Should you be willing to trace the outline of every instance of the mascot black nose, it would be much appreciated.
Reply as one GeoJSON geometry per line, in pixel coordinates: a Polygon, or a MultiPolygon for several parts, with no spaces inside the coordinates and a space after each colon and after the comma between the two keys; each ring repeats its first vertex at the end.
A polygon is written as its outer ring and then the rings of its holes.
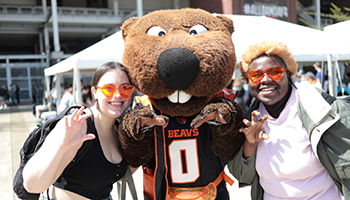
{"type": "Polygon", "coordinates": [[[195,54],[188,49],[180,48],[173,48],[165,51],[161,53],[158,59],[157,64],[157,69],[161,80],[170,87],[178,90],[185,89],[193,83],[197,76],[199,72],[199,60],[195,54]]]}

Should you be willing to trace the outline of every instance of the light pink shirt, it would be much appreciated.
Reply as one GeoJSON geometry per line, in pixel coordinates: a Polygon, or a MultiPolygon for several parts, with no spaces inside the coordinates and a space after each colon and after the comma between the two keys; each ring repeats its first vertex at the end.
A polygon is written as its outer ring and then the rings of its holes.
{"type": "MultiPolygon", "coordinates": [[[[259,143],[257,151],[256,165],[256,169],[260,177],[260,183],[264,190],[264,200],[290,199],[299,200],[313,199],[324,200],[334,200],[343,199],[342,195],[327,172],[314,155],[307,133],[297,115],[297,100],[298,96],[297,91],[294,87],[291,96],[285,108],[277,119],[267,121],[264,126],[266,132],[269,136],[269,139],[259,143]]],[[[262,116],[268,113],[261,102],[258,110],[262,116]]]]}

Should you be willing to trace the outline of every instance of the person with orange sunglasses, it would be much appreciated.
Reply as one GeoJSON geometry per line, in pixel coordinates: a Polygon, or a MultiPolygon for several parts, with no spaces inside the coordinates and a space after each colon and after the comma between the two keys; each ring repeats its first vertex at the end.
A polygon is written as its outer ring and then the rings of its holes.
{"type": "MultiPolygon", "coordinates": [[[[28,162],[23,171],[23,184],[27,191],[31,193],[38,193],[42,192],[45,194],[44,199],[54,199],[58,200],[73,199],[79,200],[84,199],[97,199],[112,200],[110,193],[114,183],[122,178],[126,173],[128,165],[121,155],[118,146],[118,120],[131,105],[131,99],[134,89],[130,82],[127,72],[122,64],[115,62],[107,62],[98,68],[93,75],[91,91],[96,104],[89,108],[92,110],[83,115],[84,107],[77,109],[70,115],[66,116],[58,122],[56,126],[47,137],[43,145],[28,162]],[[84,155],[77,161],[75,161],[75,156],[82,146],[88,144],[85,142],[90,142],[90,146],[84,155]]],[[[131,171],[136,171],[134,167],[131,171]]]]}
{"type": "Polygon", "coordinates": [[[306,81],[301,81],[293,77],[297,72],[297,63],[286,45],[280,42],[268,40],[264,40],[249,47],[242,56],[240,67],[242,79],[248,83],[254,98],[243,121],[246,126],[239,129],[245,134],[246,139],[240,151],[234,159],[230,161],[228,167],[231,173],[242,183],[251,184],[251,199],[259,200],[295,199],[299,200],[314,199],[328,199],[337,200],[344,199],[341,183],[346,182],[340,179],[346,179],[337,166],[335,154],[339,152],[347,152],[346,147],[338,147],[334,140],[324,139],[339,131],[350,134],[350,130],[335,124],[340,124],[339,117],[331,107],[336,106],[345,110],[345,105],[340,105],[338,101],[334,104],[335,98],[315,88],[306,81]],[[337,129],[330,128],[333,124],[337,129]]]}

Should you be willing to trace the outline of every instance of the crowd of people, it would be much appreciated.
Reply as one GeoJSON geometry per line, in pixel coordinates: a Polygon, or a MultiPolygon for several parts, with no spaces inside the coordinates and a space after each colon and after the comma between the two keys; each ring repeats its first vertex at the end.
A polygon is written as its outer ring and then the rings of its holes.
{"type": "MultiPolygon", "coordinates": [[[[60,113],[67,108],[72,106],[74,105],[73,86],[72,84],[68,84],[63,91],[61,99],[57,109],[57,113],[60,113]]],[[[81,93],[82,105],[85,107],[89,107],[93,106],[94,103],[92,97],[91,89],[91,85],[85,85],[83,81],[81,81],[81,93]]],[[[51,91],[51,96],[53,97],[54,101],[55,104],[56,102],[56,98],[55,89],[51,91]]],[[[79,93],[76,93],[76,98],[78,94],[79,93]]]]}
{"type": "Polygon", "coordinates": [[[2,87],[0,84],[0,109],[5,109],[8,107],[6,106],[19,105],[20,103],[20,90],[19,86],[15,84],[11,84],[9,88],[6,86],[2,87]]]}
{"type": "MultiPolygon", "coordinates": [[[[21,100],[20,96],[20,87],[16,84],[10,84],[10,87],[0,85],[0,109],[4,109],[9,106],[20,105],[21,100]]],[[[66,108],[71,106],[74,104],[73,99],[73,95],[72,84],[68,84],[62,93],[61,104],[58,108],[58,113],[62,111],[66,108]]],[[[93,104],[92,96],[91,94],[90,85],[82,85],[82,105],[86,107],[91,107],[93,104]]],[[[31,92],[32,96],[31,100],[34,105],[42,105],[42,99],[40,91],[37,85],[33,84],[31,88],[31,92]]],[[[54,105],[53,109],[56,110],[56,103],[57,99],[56,98],[57,95],[54,86],[50,93],[48,100],[54,105]]]]}
{"type": "MultiPolygon", "coordinates": [[[[21,92],[20,87],[16,84],[10,84],[10,87],[0,85],[0,109],[4,109],[8,107],[9,106],[20,105],[21,101],[21,92]]],[[[38,86],[33,84],[31,92],[32,92],[32,103],[35,104],[41,104],[40,92],[39,91],[38,86]]]]}
{"type": "MultiPolygon", "coordinates": [[[[280,42],[264,40],[249,47],[243,55],[240,65],[241,77],[237,77],[226,87],[236,91],[236,101],[246,112],[244,127],[240,127],[240,131],[245,135],[246,139],[240,151],[234,159],[230,161],[228,166],[231,173],[242,183],[252,185],[251,192],[252,199],[264,199],[268,200],[287,199],[327,199],[342,200],[346,194],[335,177],[334,161],[329,159],[325,150],[314,149],[314,145],[329,145],[322,136],[315,140],[310,140],[310,136],[314,126],[322,127],[323,121],[317,121],[328,116],[318,116],[323,103],[329,95],[324,91],[326,77],[318,62],[314,64],[315,72],[298,73],[298,65],[286,45],[280,42]]],[[[46,139],[41,149],[30,159],[23,172],[24,187],[30,192],[46,192],[43,199],[59,199],[67,196],[72,199],[112,199],[110,192],[113,184],[124,176],[129,166],[121,155],[117,145],[118,131],[118,125],[124,112],[130,108],[134,89],[122,64],[115,62],[108,62],[99,67],[94,74],[90,85],[82,85],[82,107],[60,121],[46,139]],[[76,153],[88,140],[93,142],[87,154],[72,167],[67,168],[73,160],[76,153]],[[92,112],[82,114],[86,108],[90,108],[92,112]],[[90,165],[89,171],[83,170],[85,165],[90,165]]],[[[74,105],[73,87],[69,84],[64,91],[57,109],[58,113],[74,105]]],[[[5,89],[0,88],[0,100],[2,108],[6,106],[5,89]]],[[[328,126],[320,129],[323,134],[334,130],[328,126]]],[[[19,97],[10,92],[8,96],[12,101],[16,97],[19,105],[19,97]]],[[[11,85],[10,91],[16,91],[16,85],[11,85]]],[[[36,89],[33,85],[33,94],[37,94],[36,89]]],[[[37,96],[33,97],[33,103],[37,100],[37,96]]]]}

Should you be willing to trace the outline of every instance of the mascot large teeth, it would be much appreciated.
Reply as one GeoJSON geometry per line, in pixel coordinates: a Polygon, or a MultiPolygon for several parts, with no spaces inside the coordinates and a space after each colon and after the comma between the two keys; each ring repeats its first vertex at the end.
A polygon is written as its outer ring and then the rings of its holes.
{"type": "Polygon", "coordinates": [[[122,123],[119,127],[120,137],[120,147],[124,157],[130,165],[136,167],[142,165],[144,172],[144,194],[151,199],[195,199],[196,195],[200,199],[229,199],[225,181],[232,182],[223,172],[225,164],[237,154],[245,138],[243,133],[238,131],[241,126],[244,115],[243,109],[233,101],[234,93],[225,89],[232,77],[236,64],[235,50],[231,37],[234,30],[232,20],[224,16],[215,16],[205,11],[198,9],[182,9],[178,10],[163,10],[150,13],[140,18],[131,18],[126,21],[121,28],[125,45],[123,61],[132,83],[138,91],[146,96],[136,97],[134,108],[125,115],[122,123]]]}

